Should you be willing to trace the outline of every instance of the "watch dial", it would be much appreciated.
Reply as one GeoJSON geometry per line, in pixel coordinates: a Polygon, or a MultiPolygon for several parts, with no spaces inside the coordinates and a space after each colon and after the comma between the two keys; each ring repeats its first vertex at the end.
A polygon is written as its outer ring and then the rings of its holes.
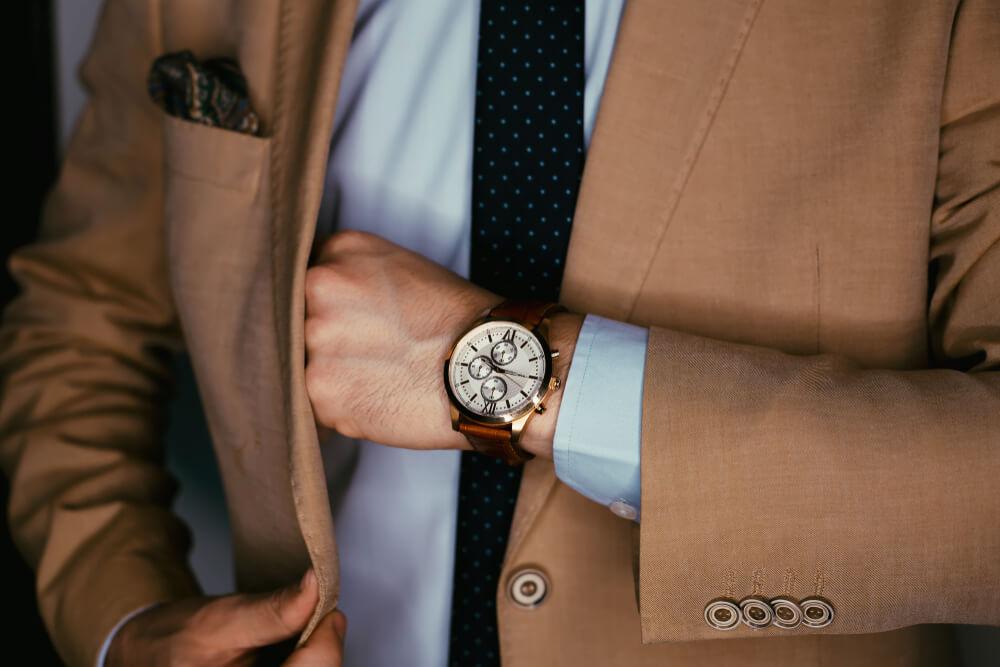
{"type": "Polygon", "coordinates": [[[528,406],[534,406],[532,399],[538,395],[546,375],[548,360],[540,340],[524,326],[514,322],[490,321],[473,328],[459,341],[451,358],[448,375],[448,380],[453,395],[468,410],[477,415],[502,417],[522,414],[528,406]]]}

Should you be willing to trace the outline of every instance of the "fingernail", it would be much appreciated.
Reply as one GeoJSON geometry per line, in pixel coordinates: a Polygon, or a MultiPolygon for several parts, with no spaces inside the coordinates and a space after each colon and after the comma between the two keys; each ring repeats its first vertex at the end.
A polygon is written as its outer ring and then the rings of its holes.
{"type": "Polygon", "coordinates": [[[315,578],[315,573],[313,568],[309,567],[303,576],[300,582],[299,590],[305,590],[309,586],[310,586],[315,578]]]}

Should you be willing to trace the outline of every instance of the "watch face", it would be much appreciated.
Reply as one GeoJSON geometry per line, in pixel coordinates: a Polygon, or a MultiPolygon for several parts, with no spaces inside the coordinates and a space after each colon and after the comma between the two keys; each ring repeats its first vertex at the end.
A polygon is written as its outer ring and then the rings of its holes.
{"type": "Polygon", "coordinates": [[[551,374],[548,346],[543,340],[519,323],[508,321],[496,320],[483,323],[473,328],[458,341],[446,366],[446,376],[449,392],[461,410],[482,421],[505,422],[515,419],[536,406],[551,374]]]}

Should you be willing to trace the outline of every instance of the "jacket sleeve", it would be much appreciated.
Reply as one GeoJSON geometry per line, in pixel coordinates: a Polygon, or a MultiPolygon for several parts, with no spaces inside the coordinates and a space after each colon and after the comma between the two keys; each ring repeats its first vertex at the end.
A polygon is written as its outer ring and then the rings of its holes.
{"type": "Polygon", "coordinates": [[[929,361],[924,369],[867,369],[838,354],[794,355],[763,347],[721,341],[651,326],[644,383],[641,482],[642,521],[639,530],[637,582],[643,642],[838,633],[872,633],[920,623],[1000,624],[1000,35],[1000,4],[992,0],[966,0],[957,11],[943,93],[938,170],[930,218],[928,325],[929,361]],[[749,597],[821,598],[834,609],[833,621],[825,627],[765,628],[755,631],[742,624],[723,632],[706,622],[706,604],[717,598],[737,603],[749,597]]]}
{"type": "Polygon", "coordinates": [[[36,571],[36,591],[41,615],[58,653],[70,667],[93,667],[103,639],[126,612],[148,603],[202,593],[187,559],[192,540],[189,528],[170,508],[178,485],[165,466],[162,438],[164,414],[172,389],[171,354],[181,348],[179,329],[168,288],[162,225],[161,112],[146,91],[146,74],[160,43],[156,1],[106,0],[92,41],[77,74],[87,94],[56,179],[42,206],[39,240],[15,252],[7,265],[21,292],[3,313],[0,341],[0,462],[10,481],[9,522],[17,550],[36,571]]]}

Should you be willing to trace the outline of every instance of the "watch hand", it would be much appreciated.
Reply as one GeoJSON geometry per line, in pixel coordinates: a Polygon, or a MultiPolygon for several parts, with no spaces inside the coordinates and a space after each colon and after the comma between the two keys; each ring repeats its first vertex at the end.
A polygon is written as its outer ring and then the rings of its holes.
{"type": "Polygon", "coordinates": [[[508,379],[516,385],[523,391],[524,388],[523,385],[518,382],[512,378],[508,377],[508,379]]]}
{"type": "Polygon", "coordinates": [[[507,375],[509,380],[515,384],[523,392],[525,386],[508,376],[515,375],[526,378],[527,376],[513,371],[502,369],[496,366],[492,360],[487,360],[487,362],[495,373],[507,375]]]}
{"type": "Polygon", "coordinates": [[[503,369],[495,367],[493,367],[494,372],[507,375],[512,375],[520,377],[527,379],[531,379],[528,376],[521,373],[510,370],[503,369]]]}
{"type": "Polygon", "coordinates": [[[528,376],[508,369],[504,369],[497,366],[492,360],[488,360],[488,362],[493,371],[494,372],[507,375],[515,375],[524,378],[528,379],[528,376]]]}

